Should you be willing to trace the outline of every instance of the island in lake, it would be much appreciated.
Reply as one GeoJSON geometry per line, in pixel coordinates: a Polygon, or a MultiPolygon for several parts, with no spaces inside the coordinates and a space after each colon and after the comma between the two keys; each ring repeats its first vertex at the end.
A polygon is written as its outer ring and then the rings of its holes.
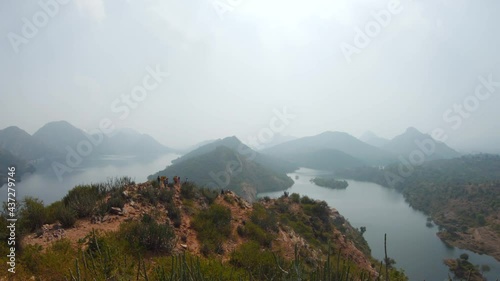
{"type": "Polygon", "coordinates": [[[322,187],[326,187],[336,189],[346,189],[348,186],[348,182],[344,180],[337,180],[333,178],[319,178],[317,177],[310,180],[310,181],[317,185],[322,187]]]}

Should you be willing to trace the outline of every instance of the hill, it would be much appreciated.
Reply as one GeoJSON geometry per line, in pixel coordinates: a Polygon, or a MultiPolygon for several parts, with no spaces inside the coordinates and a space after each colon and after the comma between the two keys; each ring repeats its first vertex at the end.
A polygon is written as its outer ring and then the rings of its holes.
{"type": "Polygon", "coordinates": [[[223,139],[219,139],[211,141],[207,141],[203,143],[195,149],[172,161],[173,164],[179,163],[186,160],[197,157],[210,152],[214,151],[217,147],[224,146],[231,149],[235,151],[249,151],[249,147],[240,142],[238,138],[234,136],[230,137],[227,137],[223,139]]]}
{"type": "Polygon", "coordinates": [[[98,149],[101,154],[116,155],[133,155],[156,154],[168,153],[174,151],[170,148],[163,145],[149,135],[140,133],[132,129],[118,129],[115,134],[105,139],[98,149]]]}
{"type": "Polygon", "coordinates": [[[292,136],[285,136],[278,133],[276,133],[272,138],[270,141],[264,143],[260,143],[254,147],[254,148],[258,150],[262,150],[268,148],[293,140],[297,139],[296,137],[292,136]]]}
{"type": "Polygon", "coordinates": [[[0,131],[0,149],[8,151],[13,155],[21,159],[26,160],[35,160],[50,157],[56,154],[55,150],[52,149],[41,141],[35,138],[23,130],[15,126],[11,126],[0,131]]]}
{"type": "Polygon", "coordinates": [[[324,132],[324,133],[314,136],[300,138],[292,141],[286,142],[264,150],[262,152],[269,155],[286,159],[294,159],[295,163],[301,166],[306,165],[311,165],[318,169],[328,169],[331,167],[350,167],[354,165],[381,165],[389,163],[396,159],[389,153],[380,149],[365,143],[346,133],[340,132],[324,132]],[[326,152],[327,155],[322,156],[321,151],[326,152]],[[319,156],[317,163],[313,161],[319,156]],[[334,156],[333,160],[327,157],[334,156]]]}
{"type": "Polygon", "coordinates": [[[172,161],[173,164],[177,164],[189,159],[197,157],[213,151],[218,147],[223,146],[228,148],[265,167],[279,173],[287,173],[292,172],[299,168],[298,166],[288,161],[258,152],[244,144],[235,136],[231,136],[213,141],[201,146],[177,159],[172,161]]]}
{"type": "Polygon", "coordinates": [[[16,168],[15,177],[16,182],[20,180],[21,176],[26,173],[33,173],[35,170],[33,166],[27,163],[28,162],[13,155],[10,152],[0,148],[0,170],[3,171],[0,175],[0,186],[7,182],[7,178],[8,168],[13,166],[16,168]]]}
{"type": "Polygon", "coordinates": [[[245,156],[230,148],[225,146],[218,146],[213,151],[197,156],[192,156],[177,162],[164,170],[156,173],[147,178],[153,180],[160,176],[166,176],[171,178],[175,175],[188,178],[199,185],[208,187],[219,190],[222,189],[228,189],[234,191],[250,201],[255,200],[255,197],[258,192],[283,190],[288,188],[293,184],[293,180],[283,173],[279,173],[256,162],[251,160],[245,156]]]}
{"type": "Polygon", "coordinates": [[[88,140],[86,133],[82,130],[75,127],[68,122],[64,121],[58,121],[54,122],[49,122],[43,126],[33,134],[33,138],[41,142],[52,150],[64,156],[67,152],[66,147],[70,147],[75,149],[79,142],[84,140],[88,140]]]}
{"type": "MultiPolygon", "coordinates": [[[[75,187],[62,200],[46,206],[35,199],[28,199],[28,207],[19,212],[18,231],[23,250],[16,253],[16,272],[12,280],[28,280],[32,275],[42,280],[209,280],[340,280],[384,280],[385,266],[371,257],[369,248],[359,231],[351,226],[347,220],[323,201],[316,201],[294,194],[276,199],[265,199],[251,204],[231,192],[223,194],[198,187],[190,183],[175,185],[169,187],[157,186],[155,181],[137,184],[126,178],[100,184],[86,185],[75,187]]],[[[388,272],[391,280],[406,280],[403,274],[391,268],[388,272]]],[[[6,263],[7,245],[0,245],[1,261],[6,263]]],[[[0,216],[0,227],[6,229],[7,220],[0,216]]],[[[1,238],[6,238],[7,232],[0,232],[1,238]]],[[[7,276],[10,272],[4,271],[0,276],[7,276]]]]}
{"type": "Polygon", "coordinates": [[[414,151],[423,149],[418,145],[418,142],[422,143],[427,140],[432,140],[434,148],[432,154],[426,156],[426,161],[441,159],[448,159],[453,158],[460,157],[459,153],[443,143],[435,140],[428,134],[424,134],[412,127],[409,127],[404,133],[400,135],[395,137],[386,144],[381,147],[385,150],[397,155],[400,155],[406,158],[414,151]]]}
{"type": "MultiPolygon", "coordinates": [[[[92,136],[80,129],[65,121],[49,122],[43,126],[32,135],[15,126],[9,127],[0,131],[0,148],[8,151],[18,158],[25,160],[47,160],[59,158],[64,158],[68,152],[67,148],[76,150],[79,143],[90,140],[92,136]]],[[[161,144],[152,137],[146,134],[142,134],[132,129],[117,129],[113,135],[103,137],[102,142],[92,146],[92,155],[96,156],[101,155],[130,155],[161,154],[174,151],[173,150],[161,144]]],[[[95,136],[94,139],[100,139],[95,136]]]]}
{"type": "Polygon", "coordinates": [[[292,154],[286,154],[281,156],[286,160],[295,163],[299,166],[314,169],[332,171],[337,170],[342,168],[346,168],[357,167],[366,165],[366,163],[343,152],[338,150],[332,149],[319,149],[317,150],[311,149],[311,151],[305,151],[299,152],[292,154]]]}

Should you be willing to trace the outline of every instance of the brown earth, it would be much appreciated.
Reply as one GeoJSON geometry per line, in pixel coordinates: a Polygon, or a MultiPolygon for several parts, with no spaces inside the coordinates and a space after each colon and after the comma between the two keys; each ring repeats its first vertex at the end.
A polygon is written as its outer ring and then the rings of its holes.
{"type": "Polygon", "coordinates": [[[446,243],[453,246],[458,248],[467,249],[479,254],[486,254],[491,256],[500,262],[500,238],[497,233],[488,226],[480,227],[470,228],[465,232],[457,232],[455,237],[451,237],[445,232],[438,232],[437,235],[440,238],[446,243]]]}

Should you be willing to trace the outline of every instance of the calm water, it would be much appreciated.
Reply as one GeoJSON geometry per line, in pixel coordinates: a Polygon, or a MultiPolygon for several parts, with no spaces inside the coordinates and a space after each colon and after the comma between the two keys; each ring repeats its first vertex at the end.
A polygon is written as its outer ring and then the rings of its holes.
{"type": "MultiPolygon", "coordinates": [[[[67,191],[79,184],[87,184],[105,181],[109,178],[128,176],[137,182],[142,182],[146,181],[148,176],[158,171],[163,169],[179,156],[175,154],[167,154],[162,156],[152,157],[116,156],[110,155],[95,159],[76,170],[71,173],[64,174],[61,183],[51,169],[43,172],[39,171],[32,175],[28,175],[21,180],[23,181],[16,185],[17,195],[18,201],[25,196],[33,196],[42,199],[46,205],[61,199],[66,195],[67,191]]],[[[5,186],[0,189],[1,202],[6,201],[7,189],[5,186]]]]}
{"type": "MultiPolygon", "coordinates": [[[[365,226],[367,230],[364,235],[372,250],[372,255],[379,260],[383,260],[384,252],[383,245],[384,233],[387,233],[388,241],[388,255],[396,260],[396,266],[403,269],[411,280],[446,280],[449,272],[447,267],[443,263],[444,258],[458,258],[460,254],[465,253],[469,254],[469,261],[475,265],[488,265],[492,270],[484,275],[490,280],[494,281],[500,277],[500,262],[489,256],[476,254],[472,252],[455,248],[448,248],[436,235],[437,227],[430,228],[426,226],[427,218],[423,213],[416,211],[409,206],[399,192],[386,188],[374,183],[362,182],[347,180],[349,184],[348,188],[344,190],[339,190],[324,188],[315,185],[309,181],[313,177],[326,173],[314,170],[303,168],[288,175],[296,182],[288,191],[292,193],[298,193],[316,199],[324,200],[331,206],[337,209],[355,227],[365,226]]],[[[262,193],[258,196],[280,197],[284,192],[274,192],[272,193],[262,193]]]]}

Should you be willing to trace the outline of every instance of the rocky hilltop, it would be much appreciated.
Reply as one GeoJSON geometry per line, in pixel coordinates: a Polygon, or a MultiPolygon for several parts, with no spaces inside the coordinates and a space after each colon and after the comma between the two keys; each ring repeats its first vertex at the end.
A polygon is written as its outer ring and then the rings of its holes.
{"type": "MultiPolygon", "coordinates": [[[[21,239],[22,251],[18,266],[17,280],[26,280],[34,276],[43,280],[62,280],[80,275],[81,280],[117,280],[140,277],[139,280],[266,280],[289,280],[301,276],[302,280],[325,280],[315,278],[321,274],[338,276],[339,280],[375,280],[385,274],[385,266],[371,257],[369,248],[359,231],[351,226],[347,220],[323,201],[318,201],[295,194],[285,194],[279,199],[265,198],[251,204],[231,191],[216,191],[197,187],[191,183],[163,185],[155,181],[137,184],[128,180],[110,184],[100,185],[80,186],[68,192],[64,199],[44,208],[47,215],[40,227],[36,226],[21,239]],[[199,276],[191,279],[161,279],[160,271],[167,275],[178,274],[182,271],[179,266],[186,266],[185,270],[196,270],[199,276]],[[90,204],[85,196],[97,196],[92,207],[87,209],[79,204],[90,204]],[[93,268],[92,262],[107,263],[103,267],[93,268]],[[76,215],[74,222],[67,219],[72,214],[76,215]]],[[[391,268],[389,272],[393,280],[406,280],[403,274],[391,268]]],[[[34,221],[22,223],[29,210],[23,209],[20,219],[22,225],[29,225],[34,221]]]]}

